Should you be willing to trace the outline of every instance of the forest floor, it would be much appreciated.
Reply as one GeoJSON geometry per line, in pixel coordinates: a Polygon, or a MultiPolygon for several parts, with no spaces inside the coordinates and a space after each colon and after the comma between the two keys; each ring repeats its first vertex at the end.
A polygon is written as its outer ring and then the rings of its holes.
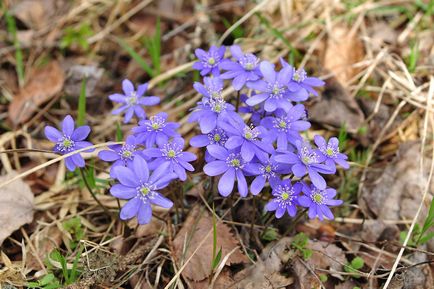
{"type": "Polygon", "coordinates": [[[411,0],[347,1],[318,0],[302,1],[277,0],[261,1],[231,0],[218,1],[180,0],[142,1],[72,0],[15,1],[7,0],[0,5],[0,151],[14,150],[0,155],[0,288],[319,288],[434,288],[434,204],[433,158],[434,154],[434,1],[411,0]],[[336,219],[330,221],[284,218],[276,220],[262,210],[269,196],[240,198],[235,192],[229,199],[221,198],[202,171],[204,150],[188,147],[200,157],[194,163],[196,170],[185,183],[173,183],[166,192],[176,204],[171,210],[155,209],[151,223],[139,226],[135,219],[125,222],[118,219],[119,203],[108,193],[107,166],[96,157],[98,150],[86,155],[86,174],[98,199],[109,212],[101,209],[77,173],[69,173],[54,153],[28,151],[24,149],[51,150],[52,144],[44,137],[44,126],[59,124],[66,114],[78,117],[80,109],[86,112],[85,122],[92,127],[91,142],[97,144],[114,140],[117,135],[127,135],[133,125],[120,125],[121,117],[110,114],[114,105],[107,96],[121,90],[121,83],[126,77],[136,83],[149,82],[152,95],[161,96],[161,104],[150,109],[150,114],[165,110],[171,120],[181,123],[180,131],[186,142],[199,132],[197,125],[188,122],[188,114],[201,96],[192,88],[199,75],[192,68],[195,49],[217,44],[229,46],[235,43],[262,58],[277,63],[281,56],[325,81],[319,97],[311,98],[307,105],[312,126],[307,135],[339,136],[342,151],[348,154],[351,167],[327,180],[345,204],[333,210],[336,219]],[[212,251],[221,248],[221,256],[213,270],[212,251]],[[5,184],[15,177],[16,182],[5,184]]]}

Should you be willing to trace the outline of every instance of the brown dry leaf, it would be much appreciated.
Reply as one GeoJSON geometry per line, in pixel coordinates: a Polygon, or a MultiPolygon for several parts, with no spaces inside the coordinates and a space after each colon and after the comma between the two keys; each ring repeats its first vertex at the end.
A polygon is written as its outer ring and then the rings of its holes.
{"type": "MultiPolygon", "coordinates": [[[[30,223],[33,219],[34,197],[30,187],[20,179],[0,188],[0,246],[6,238],[16,230],[26,223],[30,223]]],[[[0,183],[12,178],[18,174],[15,171],[6,175],[0,177],[0,183]]]]}
{"type": "Polygon", "coordinates": [[[57,10],[55,6],[57,0],[23,0],[25,1],[20,1],[11,9],[14,16],[24,23],[25,23],[27,27],[37,30],[42,28],[46,25],[51,21],[55,11],[57,10]]]}
{"type": "Polygon", "coordinates": [[[364,115],[354,98],[352,98],[348,92],[337,80],[333,78],[327,82],[325,90],[317,101],[309,109],[309,116],[311,120],[323,124],[331,125],[335,127],[340,127],[345,124],[347,131],[355,134],[364,121],[364,115]]]}
{"type": "Polygon", "coordinates": [[[352,65],[362,60],[364,52],[361,40],[357,37],[357,33],[351,33],[350,28],[344,24],[339,25],[335,25],[327,40],[323,63],[325,69],[330,70],[338,81],[345,87],[350,79],[356,75],[358,71],[358,69],[352,67],[352,65]]]}
{"type": "MultiPolygon", "coordinates": [[[[203,239],[213,227],[213,223],[212,218],[209,213],[199,206],[195,206],[190,212],[182,228],[176,236],[173,243],[179,268],[187,260],[196,249],[203,239]]],[[[211,233],[189,262],[182,272],[183,277],[195,281],[199,281],[203,280],[209,276],[211,272],[212,253],[213,243],[213,234],[211,233]]],[[[217,249],[222,248],[222,259],[235,248],[238,247],[238,241],[233,235],[227,225],[218,222],[217,227],[217,249]]],[[[242,254],[240,250],[236,250],[229,258],[226,265],[248,262],[246,256],[242,254]]]]}
{"type": "MultiPolygon", "coordinates": [[[[46,227],[40,231],[36,234],[32,234],[31,239],[35,247],[37,253],[40,259],[44,260],[50,252],[61,245],[62,241],[62,233],[57,226],[49,226],[51,227],[46,227]]],[[[27,258],[26,265],[27,269],[34,270],[42,270],[41,266],[37,259],[32,250],[28,250],[26,260],[27,258]]]]}
{"type": "Polygon", "coordinates": [[[9,106],[9,119],[16,125],[26,121],[31,117],[33,113],[37,110],[38,106],[51,99],[55,95],[61,91],[64,83],[64,72],[57,61],[52,61],[52,62],[43,67],[44,68],[35,69],[28,78],[29,79],[28,83],[24,86],[14,98],[9,106]]]}

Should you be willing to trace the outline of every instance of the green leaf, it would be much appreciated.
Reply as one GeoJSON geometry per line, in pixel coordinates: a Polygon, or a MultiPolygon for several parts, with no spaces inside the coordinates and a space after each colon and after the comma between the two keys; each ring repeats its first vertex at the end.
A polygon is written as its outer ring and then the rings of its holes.
{"type": "Polygon", "coordinates": [[[267,227],[263,234],[262,234],[261,238],[266,241],[272,241],[277,240],[278,236],[279,236],[278,231],[276,228],[271,227],[267,227]]]}
{"type": "Polygon", "coordinates": [[[116,141],[118,141],[118,142],[123,140],[123,135],[120,123],[118,121],[116,124],[116,141]]]}
{"type": "Polygon", "coordinates": [[[302,250],[303,258],[305,261],[309,259],[312,256],[313,252],[311,249],[304,249],[302,250]]]}
{"type": "Polygon", "coordinates": [[[136,52],[134,50],[128,43],[123,40],[119,38],[116,38],[116,40],[121,47],[138,63],[143,70],[145,70],[151,77],[155,76],[152,74],[154,74],[153,70],[151,68],[141,56],[136,52]]]}
{"type": "Polygon", "coordinates": [[[19,85],[21,88],[24,84],[24,71],[23,56],[19,41],[17,37],[16,28],[16,23],[14,17],[11,15],[9,13],[5,8],[4,10],[4,15],[6,19],[8,33],[10,34],[14,45],[15,51],[15,59],[16,63],[15,67],[18,78],[19,85]]]}
{"type": "Polygon", "coordinates": [[[77,124],[78,126],[82,126],[85,124],[86,118],[86,84],[87,80],[85,77],[82,81],[78,105],[78,111],[77,124]]]}
{"type": "Polygon", "coordinates": [[[351,267],[357,270],[361,269],[364,265],[364,260],[360,257],[355,257],[351,262],[351,267]]]}
{"type": "Polygon", "coordinates": [[[55,276],[51,273],[50,273],[46,275],[38,282],[42,285],[47,285],[53,281],[55,280],[55,276]]]}
{"type": "Polygon", "coordinates": [[[213,260],[212,264],[212,268],[213,270],[216,269],[219,264],[221,260],[222,254],[222,250],[221,247],[217,254],[215,258],[213,260]]]}

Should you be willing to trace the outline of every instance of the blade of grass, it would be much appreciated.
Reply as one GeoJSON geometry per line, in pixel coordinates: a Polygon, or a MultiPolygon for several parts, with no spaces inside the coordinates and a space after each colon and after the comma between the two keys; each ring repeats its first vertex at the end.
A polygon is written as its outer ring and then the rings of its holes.
{"type": "Polygon", "coordinates": [[[8,32],[12,37],[13,44],[15,49],[15,56],[16,64],[15,68],[17,73],[19,85],[21,88],[24,84],[24,72],[23,57],[22,52],[19,41],[18,40],[16,32],[16,24],[15,20],[12,15],[11,16],[5,8],[4,13],[7,24],[7,28],[8,32]]]}
{"type": "Polygon", "coordinates": [[[84,125],[86,120],[86,84],[87,80],[85,77],[82,81],[79,99],[78,106],[78,110],[77,125],[80,126],[84,125]]]}
{"type": "Polygon", "coordinates": [[[154,72],[151,68],[141,56],[126,42],[123,40],[119,38],[116,38],[117,43],[139,64],[141,68],[147,72],[151,77],[154,77],[154,72]]]}

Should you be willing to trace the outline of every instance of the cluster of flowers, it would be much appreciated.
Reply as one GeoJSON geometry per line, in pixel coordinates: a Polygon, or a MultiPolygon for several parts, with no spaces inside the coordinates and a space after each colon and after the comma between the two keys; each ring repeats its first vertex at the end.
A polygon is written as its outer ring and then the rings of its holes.
{"type": "Polygon", "coordinates": [[[202,134],[192,138],[190,144],[196,147],[206,147],[204,172],[210,176],[221,176],[218,185],[218,192],[225,197],[231,194],[236,180],[239,194],[245,198],[249,191],[248,179],[253,179],[250,185],[250,192],[254,195],[259,194],[268,182],[272,190],[273,199],[266,204],[266,210],[275,212],[276,218],[281,218],[286,212],[291,216],[296,216],[297,206],[309,208],[309,218],[334,219],[329,207],[342,204],[341,200],[335,200],[336,190],[327,187],[326,181],[321,174],[335,174],[337,164],[348,169],[347,156],[339,152],[338,138],[333,137],[328,142],[318,134],[313,138],[317,148],[312,147],[309,142],[301,136],[301,132],[310,128],[305,107],[300,102],[308,99],[311,94],[318,95],[314,88],[325,84],[320,79],[309,77],[302,68],[296,69],[281,59],[281,68],[278,72],[272,62],[262,61],[252,53],[243,53],[239,46],[234,45],[230,49],[232,58],[225,58],[226,48],[212,46],[208,52],[197,48],[196,55],[200,60],[193,65],[204,78],[202,83],[195,83],[194,87],[203,97],[191,114],[190,121],[199,123],[202,134]],[[232,80],[232,88],[238,92],[237,108],[223,98],[224,80],[232,80]],[[310,183],[304,179],[308,174],[310,183]],[[240,100],[243,105],[238,108],[240,100]],[[243,90],[250,94],[242,94],[243,90]]]}
{"type": "MultiPolygon", "coordinates": [[[[309,217],[334,219],[329,207],[340,205],[343,201],[334,199],[336,190],[328,188],[322,174],[335,174],[337,164],[348,169],[347,156],[339,152],[338,138],[331,138],[328,142],[321,136],[314,136],[315,149],[300,134],[310,128],[305,107],[298,102],[307,100],[311,94],[317,95],[314,87],[322,86],[323,82],[317,78],[309,77],[303,69],[296,69],[281,59],[282,70],[277,71],[274,65],[266,61],[261,61],[252,53],[243,53],[239,46],[230,47],[232,58],[225,58],[226,48],[212,46],[208,52],[197,48],[196,55],[200,60],[192,66],[204,76],[203,83],[195,82],[194,87],[203,97],[191,114],[190,121],[199,123],[201,134],[192,138],[190,144],[195,147],[206,147],[204,172],[210,176],[221,176],[218,185],[218,192],[225,197],[232,193],[236,181],[241,197],[247,197],[249,190],[254,195],[259,194],[268,183],[272,189],[273,198],[266,204],[266,210],[275,212],[277,219],[286,213],[295,217],[298,206],[309,208],[309,217]],[[224,80],[232,80],[232,86],[238,93],[236,107],[224,100],[223,94],[224,80]],[[304,179],[308,174],[310,183],[304,179]]],[[[121,210],[119,218],[126,220],[136,216],[139,224],[149,223],[152,216],[152,205],[170,209],[174,204],[158,192],[177,179],[185,181],[187,177],[186,171],[195,171],[190,162],[196,160],[196,155],[184,151],[184,140],[177,131],[179,124],[167,121],[168,115],[164,112],[148,117],[143,107],[159,104],[160,98],[155,96],[145,96],[148,84],[139,85],[136,90],[128,79],[122,82],[123,94],[113,94],[109,96],[110,100],[121,104],[112,114],[125,113],[124,122],[128,124],[135,114],[139,119],[138,124],[126,138],[123,145],[117,144],[109,145],[107,150],[99,151],[99,159],[111,163],[110,176],[118,181],[110,189],[111,195],[128,201],[121,210]]],[[[51,126],[45,128],[46,137],[55,144],[53,151],[60,154],[67,154],[93,145],[85,140],[90,132],[90,126],[81,126],[75,129],[73,117],[67,115],[61,124],[62,132],[51,126]]],[[[83,158],[79,153],[68,156],[64,161],[69,171],[86,166],[83,158]]]]}

